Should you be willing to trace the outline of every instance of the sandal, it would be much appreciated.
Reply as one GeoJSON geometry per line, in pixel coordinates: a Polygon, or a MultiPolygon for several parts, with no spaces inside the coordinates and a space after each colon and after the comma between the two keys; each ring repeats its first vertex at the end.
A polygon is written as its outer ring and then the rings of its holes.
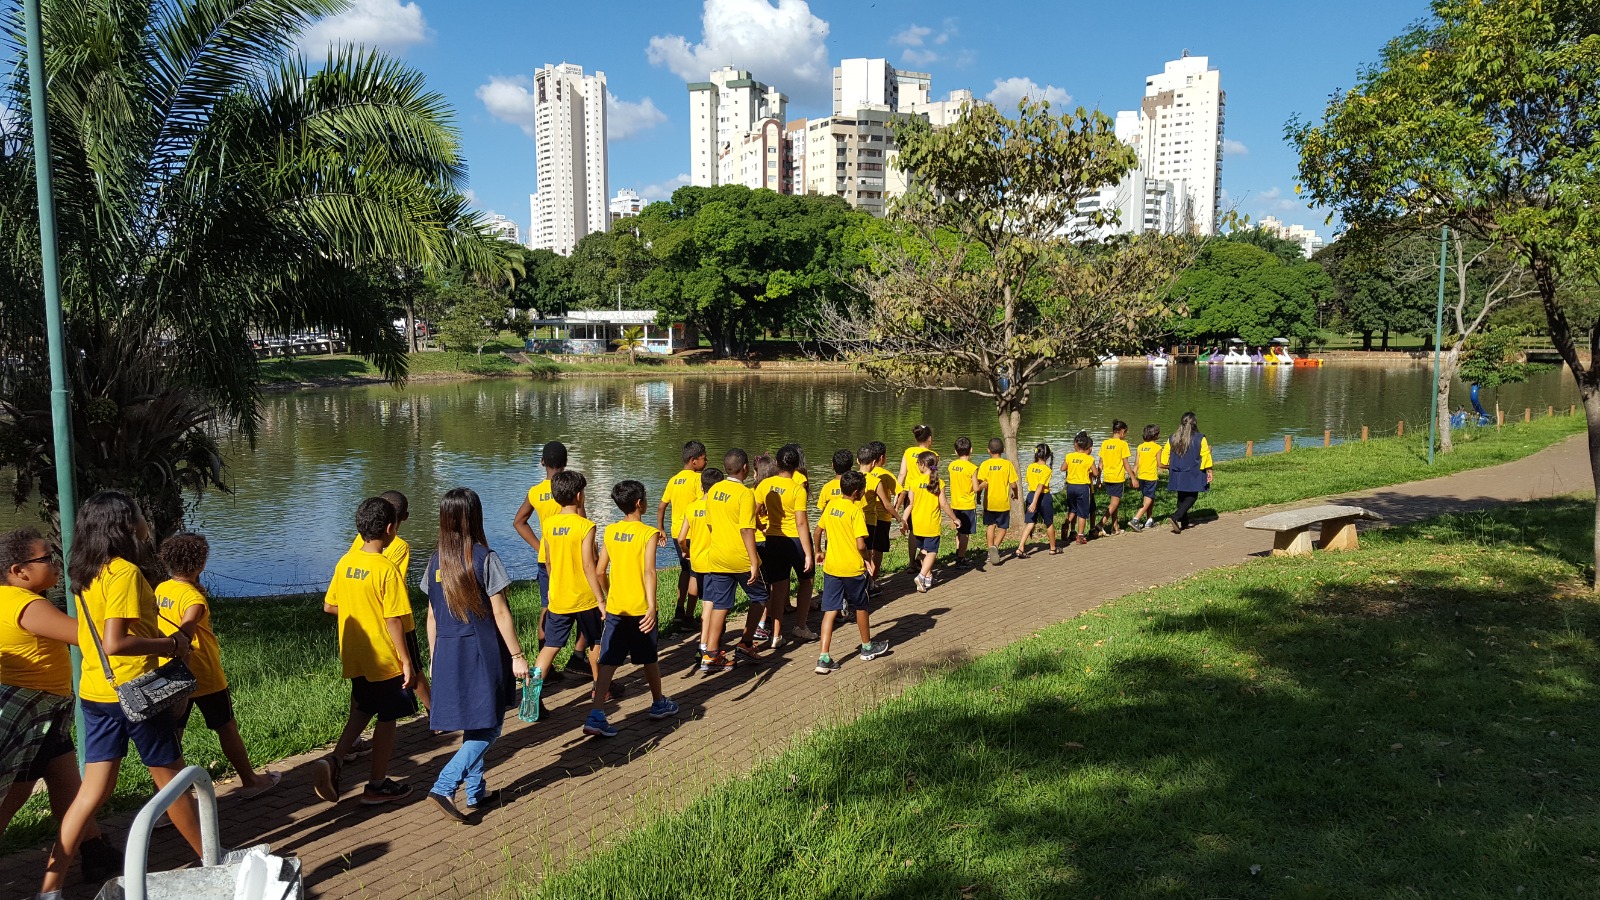
{"type": "Polygon", "coordinates": [[[1060,555],[1062,552],[1061,548],[1053,548],[1048,551],[1050,555],[1060,555]]]}
{"type": "Polygon", "coordinates": [[[253,799],[269,792],[278,787],[282,777],[282,773],[278,771],[265,771],[262,773],[268,780],[265,785],[240,790],[241,798],[246,800],[253,799]]]}

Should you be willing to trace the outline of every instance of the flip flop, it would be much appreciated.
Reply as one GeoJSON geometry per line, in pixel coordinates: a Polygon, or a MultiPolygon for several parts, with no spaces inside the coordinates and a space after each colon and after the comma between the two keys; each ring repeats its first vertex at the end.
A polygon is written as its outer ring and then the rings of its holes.
{"type": "Polygon", "coordinates": [[[282,777],[282,772],[269,770],[262,773],[270,780],[266,785],[240,790],[240,797],[246,800],[253,799],[274,790],[280,784],[282,777]]]}

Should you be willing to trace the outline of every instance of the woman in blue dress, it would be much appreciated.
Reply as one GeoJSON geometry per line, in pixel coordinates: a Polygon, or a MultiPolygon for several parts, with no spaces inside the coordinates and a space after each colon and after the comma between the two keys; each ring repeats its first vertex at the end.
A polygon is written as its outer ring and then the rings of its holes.
{"type": "Polygon", "coordinates": [[[430,649],[433,703],[430,709],[430,727],[436,731],[463,731],[462,745],[440,774],[428,796],[452,821],[467,822],[467,816],[454,804],[455,793],[464,786],[468,812],[489,805],[496,797],[484,787],[485,756],[490,745],[499,737],[505,712],[516,704],[516,684],[528,676],[528,667],[505,596],[511,580],[497,555],[487,546],[480,497],[470,489],[454,488],[441,498],[438,547],[424,570],[422,587],[428,595],[427,629],[430,649]]]}
{"type": "Polygon", "coordinates": [[[1163,450],[1160,466],[1169,470],[1168,490],[1176,492],[1178,499],[1177,507],[1171,519],[1172,530],[1176,534],[1189,527],[1188,515],[1200,492],[1208,491],[1212,480],[1213,459],[1207,440],[1199,430],[1196,415],[1191,411],[1183,414],[1178,427],[1163,450]]]}

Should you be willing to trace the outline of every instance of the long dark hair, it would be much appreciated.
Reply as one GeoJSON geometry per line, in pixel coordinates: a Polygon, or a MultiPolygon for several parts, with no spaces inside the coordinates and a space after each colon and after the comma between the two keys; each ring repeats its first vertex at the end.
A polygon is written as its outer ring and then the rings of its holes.
{"type": "Polygon", "coordinates": [[[1171,444],[1174,455],[1181,457],[1186,454],[1198,431],[1197,417],[1193,411],[1183,413],[1178,427],[1171,438],[1171,444]]]}
{"type": "Polygon", "coordinates": [[[73,590],[80,594],[89,587],[107,564],[118,557],[138,567],[148,580],[151,560],[150,543],[147,532],[141,536],[141,526],[148,527],[135,501],[127,494],[117,491],[102,491],[92,496],[80,506],[75,519],[75,534],[68,567],[73,590]]]}
{"type": "Polygon", "coordinates": [[[459,487],[447,491],[441,499],[439,510],[439,533],[437,549],[440,576],[447,607],[458,621],[467,622],[469,614],[488,615],[472,564],[474,544],[488,548],[483,522],[483,511],[479,495],[471,489],[459,487]]]}

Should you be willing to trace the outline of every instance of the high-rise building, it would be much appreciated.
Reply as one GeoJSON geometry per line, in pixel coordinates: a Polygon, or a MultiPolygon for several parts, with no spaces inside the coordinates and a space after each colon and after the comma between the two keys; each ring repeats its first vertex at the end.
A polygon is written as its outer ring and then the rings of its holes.
{"type": "Polygon", "coordinates": [[[1327,243],[1316,231],[1297,224],[1286,225],[1275,217],[1267,216],[1260,221],[1259,227],[1280,238],[1300,245],[1304,256],[1309,259],[1319,250],[1323,249],[1327,243]]]}
{"type": "Polygon", "coordinates": [[[496,214],[486,223],[486,231],[497,238],[514,243],[520,243],[520,230],[518,224],[503,215],[496,214]]]}
{"type": "Polygon", "coordinates": [[[536,164],[539,191],[530,197],[533,215],[529,246],[568,255],[582,237],[609,227],[606,109],[607,82],[603,71],[586,77],[581,66],[565,63],[545,66],[534,74],[536,164]]]}
{"type": "Polygon", "coordinates": [[[763,119],[783,120],[787,110],[787,97],[775,88],[755,80],[751,72],[727,66],[710,73],[707,82],[689,83],[690,105],[690,184],[697,186],[710,186],[741,181],[741,174],[736,169],[723,169],[723,161],[739,142],[763,119]]]}
{"type": "Polygon", "coordinates": [[[927,104],[930,100],[931,76],[927,73],[896,70],[885,58],[854,58],[843,60],[833,71],[834,99],[833,114],[852,114],[862,108],[885,106],[891,112],[905,111],[904,106],[927,104]]]}
{"type": "Polygon", "coordinates": [[[766,189],[784,193],[787,173],[790,167],[788,156],[789,143],[786,139],[784,124],[776,118],[768,118],[757,121],[750,130],[736,138],[724,149],[718,167],[724,174],[721,183],[741,184],[752,189],[766,189]]]}
{"type": "Polygon", "coordinates": [[[1189,56],[1186,50],[1180,59],[1167,62],[1162,73],[1147,77],[1141,111],[1141,164],[1145,177],[1158,181],[1185,182],[1188,195],[1189,230],[1204,236],[1216,232],[1221,193],[1222,146],[1225,121],[1225,93],[1221,90],[1219,70],[1210,67],[1207,56],[1189,56]]]}
{"type": "Polygon", "coordinates": [[[902,90],[900,111],[912,114],[925,115],[933,128],[938,129],[951,125],[974,104],[988,102],[975,99],[972,90],[961,89],[950,92],[948,99],[941,101],[926,100],[927,92],[923,91],[923,99],[907,102],[908,91],[902,90]]]}
{"type": "Polygon", "coordinates": [[[648,202],[639,195],[635,190],[627,188],[621,188],[609,202],[610,225],[614,227],[619,220],[637,216],[648,202]]]}

